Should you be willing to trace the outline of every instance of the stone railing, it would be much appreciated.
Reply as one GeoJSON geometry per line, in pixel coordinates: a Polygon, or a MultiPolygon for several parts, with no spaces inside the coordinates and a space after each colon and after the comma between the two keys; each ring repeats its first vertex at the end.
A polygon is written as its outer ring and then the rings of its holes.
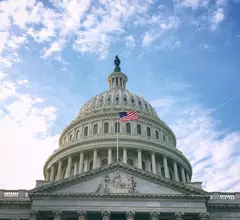
{"type": "Polygon", "coordinates": [[[28,191],[26,190],[0,190],[0,200],[29,200],[28,193],[28,191]]]}
{"type": "Polygon", "coordinates": [[[219,192],[212,192],[210,196],[210,201],[213,200],[215,201],[213,202],[228,202],[226,201],[230,202],[228,201],[240,202],[240,192],[231,193],[219,192]]]}

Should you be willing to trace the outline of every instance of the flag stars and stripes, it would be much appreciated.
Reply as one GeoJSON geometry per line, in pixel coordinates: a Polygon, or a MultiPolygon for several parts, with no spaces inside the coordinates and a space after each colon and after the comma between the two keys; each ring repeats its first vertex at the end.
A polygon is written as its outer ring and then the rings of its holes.
{"type": "Polygon", "coordinates": [[[139,118],[139,116],[138,116],[136,111],[130,111],[126,112],[119,112],[120,120],[118,121],[123,122],[124,122],[132,120],[138,120],[139,118]]]}

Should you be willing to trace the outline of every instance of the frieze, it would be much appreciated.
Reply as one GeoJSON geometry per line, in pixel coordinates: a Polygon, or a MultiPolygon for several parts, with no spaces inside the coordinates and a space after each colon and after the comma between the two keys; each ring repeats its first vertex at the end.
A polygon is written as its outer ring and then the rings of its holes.
{"type": "Polygon", "coordinates": [[[96,189],[95,193],[109,194],[107,193],[136,193],[136,182],[135,178],[131,175],[123,174],[121,174],[117,171],[105,176],[103,180],[99,184],[97,190],[96,189]]]}

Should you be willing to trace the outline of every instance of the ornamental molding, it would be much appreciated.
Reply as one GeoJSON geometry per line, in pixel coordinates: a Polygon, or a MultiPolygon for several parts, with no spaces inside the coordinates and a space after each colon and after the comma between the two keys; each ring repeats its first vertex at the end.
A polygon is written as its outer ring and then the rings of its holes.
{"type": "Polygon", "coordinates": [[[176,212],[175,215],[175,219],[178,220],[184,220],[184,213],[178,212],[176,212]]]}
{"type": "Polygon", "coordinates": [[[152,211],[154,212],[150,212],[151,220],[159,220],[160,214],[160,212],[152,211]]]}
{"type": "Polygon", "coordinates": [[[205,213],[198,213],[198,219],[201,220],[209,220],[209,213],[203,212],[205,213]]]}
{"type": "Polygon", "coordinates": [[[135,216],[135,212],[133,211],[126,211],[126,220],[134,220],[135,216]]]}
{"type": "Polygon", "coordinates": [[[77,183],[82,182],[85,180],[100,174],[109,173],[109,171],[122,171],[131,175],[140,177],[149,181],[151,181],[157,184],[161,184],[169,188],[175,189],[188,195],[202,195],[209,199],[210,195],[208,193],[203,190],[195,188],[183,183],[177,182],[172,181],[166,178],[161,177],[157,175],[129,165],[121,163],[122,162],[117,162],[92,170],[64,179],[57,181],[55,181],[47,185],[39,187],[29,191],[28,193],[30,197],[35,193],[42,193],[46,192],[50,194],[51,190],[55,190],[61,188],[77,183]]]}
{"type": "Polygon", "coordinates": [[[238,203],[208,203],[206,204],[207,208],[214,208],[218,209],[219,208],[234,209],[240,209],[240,204],[238,203]]]}
{"type": "Polygon", "coordinates": [[[15,209],[16,208],[23,208],[30,209],[31,205],[31,202],[29,201],[19,201],[21,200],[17,201],[19,200],[12,201],[14,200],[8,201],[4,200],[6,201],[0,201],[0,207],[15,209]]]}

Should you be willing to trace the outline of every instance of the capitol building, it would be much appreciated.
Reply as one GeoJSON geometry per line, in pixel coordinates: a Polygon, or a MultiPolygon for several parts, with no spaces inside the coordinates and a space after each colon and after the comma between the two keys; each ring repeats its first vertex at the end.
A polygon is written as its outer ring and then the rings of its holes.
{"type": "Polygon", "coordinates": [[[52,153],[46,161],[43,168],[44,180],[36,180],[36,187],[31,190],[14,190],[0,189],[0,220],[86,220],[228,220],[240,220],[240,192],[231,193],[213,192],[203,191],[201,182],[192,182],[193,169],[189,161],[177,147],[176,137],[172,130],[161,120],[153,107],[141,97],[131,92],[127,88],[128,76],[121,71],[119,59],[116,55],[114,71],[108,76],[107,81],[109,86],[108,90],[90,99],[80,110],[77,115],[63,131],[59,139],[59,148],[52,153]],[[119,122],[119,112],[128,112],[135,111],[140,119],[123,122],[119,122]]]}

